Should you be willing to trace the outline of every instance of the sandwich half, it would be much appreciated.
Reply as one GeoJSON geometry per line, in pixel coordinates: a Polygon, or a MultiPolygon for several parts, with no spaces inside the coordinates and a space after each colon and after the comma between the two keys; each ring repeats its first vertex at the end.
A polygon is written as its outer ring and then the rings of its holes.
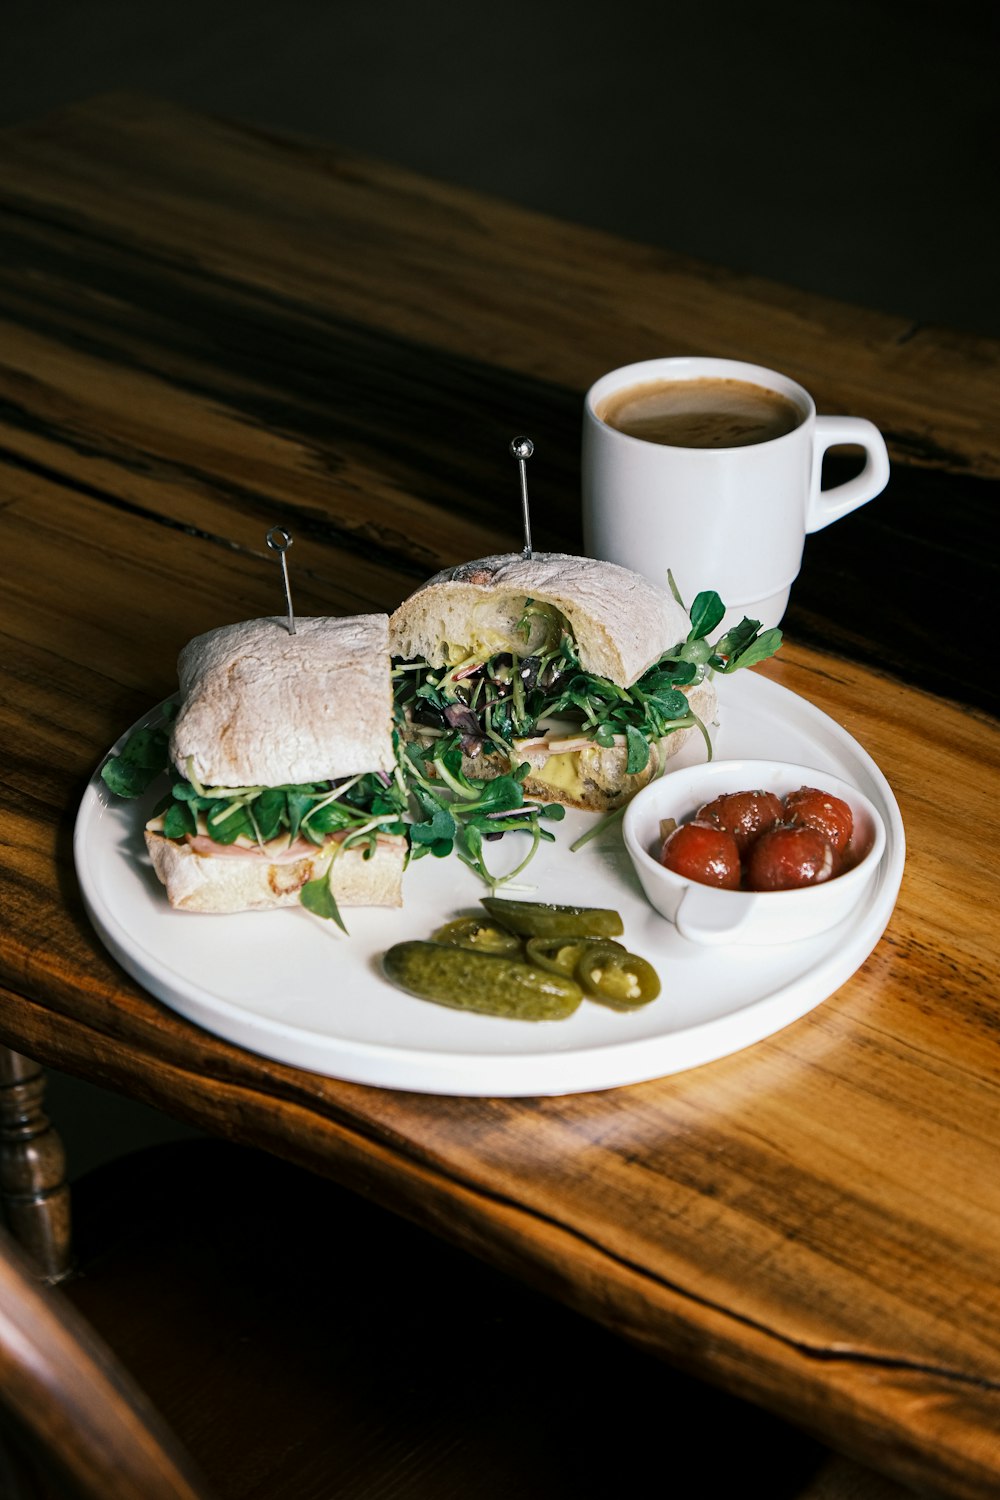
{"type": "Polygon", "coordinates": [[[394,755],[387,616],[367,616],[298,619],[294,635],[277,617],[246,621],[198,636],[183,649],[178,662],[181,704],[168,741],[173,786],[145,828],[145,841],[155,870],[173,906],[194,912],[226,913],[302,903],[320,915],[338,919],[339,906],[400,906],[405,849],[405,797],[394,755]]]}
{"type": "Polygon", "coordinates": [[[598,812],[619,808],[694,734],[704,735],[718,708],[711,670],[720,664],[677,599],[640,576],[615,564],[572,555],[537,553],[530,559],[517,554],[484,558],[437,574],[396,609],[389,622],[397,724],[410,756],[418,756],[428,771],[443,754],[461,745],[463,775],[483,780],[529,765],[522,786],[526,796],[598,812]]]}

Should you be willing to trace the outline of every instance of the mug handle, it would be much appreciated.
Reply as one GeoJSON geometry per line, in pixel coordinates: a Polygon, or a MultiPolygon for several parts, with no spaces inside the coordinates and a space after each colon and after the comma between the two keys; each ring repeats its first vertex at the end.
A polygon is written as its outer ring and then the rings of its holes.
{"type": "Polygon", "coordinates": [[[889,459],[884,439],[876,426],[866,419],[854,417],[817,416],[815,420],[814,455],[814,480],[806,526],[807,533],[817,532],[877,496],[886,486],[889,476],[889,459]],[[865,451],[865,464],[860,474],[848,481],[828,489],[821,489],[822,456],[828,448],[842,444],[860,445],[865,451]]]}

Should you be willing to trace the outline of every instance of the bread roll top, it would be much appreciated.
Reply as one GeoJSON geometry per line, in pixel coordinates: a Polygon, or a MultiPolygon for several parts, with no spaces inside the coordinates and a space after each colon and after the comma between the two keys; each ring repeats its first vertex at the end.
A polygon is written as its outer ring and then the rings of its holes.
{"type": "Polygon", "coordinates": [[[391,683],[387,616],[374,614],[339,618],[299,618],[293,635],[282,617],[244,621],[197,636],[181,651],[178,666],[182,703],[171,737],[171,756],[179,771],[206,786],[230,787],[305,783],[394,768],[391,683]]]}
{"type": "Polygon", "coordinates": [[[513,652],[522,656],[544,649],[554,626],[542,616],[529,617],[526,630],[520,627],[529,601],[552,608],[563,616],[573,634],[582,669],[628,688],[666,651],[684,641],[691,627],[687,614],[671,595],[630,570],[609,562],[559,553],[537,553],[529,559],[515,553],[484,558],[439,572],[398,607],[389,621],[391,655],[402,660],[424,659],[433,667],[452,665],[468,656],[513,652]]]}

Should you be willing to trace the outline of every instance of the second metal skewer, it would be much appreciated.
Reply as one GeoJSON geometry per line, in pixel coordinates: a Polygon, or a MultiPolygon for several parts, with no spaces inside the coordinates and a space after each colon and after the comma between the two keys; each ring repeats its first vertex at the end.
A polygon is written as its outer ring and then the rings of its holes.
{"type": "Polygon", "coordinates": [[[513,439],[510,445],[510,452],[519,462],[524,538],[523,557],[529,559],[533,557],[532,547],[526,469],[526,460],[533,454],[534,445],[531,439],[525,436],[518,436],[513,439]]]}
{"type": "Polygon", "coordinates": [[[280,558],[288,621],[288,632],[295,635],[296,630],[291,595],[287,562],[285,554],[292,544],[293,539],[289,532],[282,527],[274,526],[266,534],[266,545],[272,550],[278,552],[280,558]]]}

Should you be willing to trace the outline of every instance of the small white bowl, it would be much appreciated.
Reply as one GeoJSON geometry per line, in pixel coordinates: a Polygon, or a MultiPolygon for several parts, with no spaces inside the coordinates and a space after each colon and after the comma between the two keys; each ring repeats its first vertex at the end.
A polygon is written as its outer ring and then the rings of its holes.
{"type": "Polygon", "coordinates": [[[657,911],[674,924],[683,937],[699,944],[728,944],[777,945],[813,937],[837,924],[862,900],[872,883],[885,848],[886,836],[882,818],[871,801],[848,782],[816,768],[769,760],[715,761],[667,773],[641,790],[627,806],[623,823],[624,841],[646,896],[657,911]],[[731,891],[700,884],[665,868],[659,861],[661,820],[690,821],[700,807],[721,794],[760,789],[782,796],[803,786],[816,787],[848,802],[855,819],[851,850],[862,855],[850,869],[821,884],[794,890],[765,892],[731,891]]]}

